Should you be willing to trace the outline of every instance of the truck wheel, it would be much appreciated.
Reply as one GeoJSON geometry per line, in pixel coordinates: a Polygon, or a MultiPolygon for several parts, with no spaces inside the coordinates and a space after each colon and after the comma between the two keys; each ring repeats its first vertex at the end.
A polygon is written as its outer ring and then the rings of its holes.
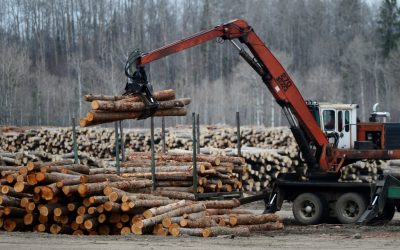
{"type": "Polygon", "coordinates": [[[357,193],[346,193],[339,197],[339,198],[336,202],[335,210],[337,218],[340,222],[344,224],[348,224],[355,223],[364,212],[366,208],[366,203],[363,197],[357,193]]]}
{"type": "Polygon", "coordinates": [[[293,214],[295,219],[300,223],[305,225],[318,224],[324,216],[324,209],[323,202],[320,197],[312,193],[302,193],[294,200],[292,210],[293,208],[293,214]]]}

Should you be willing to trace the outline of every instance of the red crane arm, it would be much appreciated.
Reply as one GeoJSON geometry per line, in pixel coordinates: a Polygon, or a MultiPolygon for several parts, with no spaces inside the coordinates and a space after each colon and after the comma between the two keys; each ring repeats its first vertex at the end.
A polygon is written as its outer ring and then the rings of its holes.
{"type": "MultiPolygon", "coordinates": [[[[207,31],[200,32],[191,36],[167,45],[142,55],[136,62],[138,66],[147,64],[153,61],[214,39],[219,37],[227,40],[238,39],[247,46],[255,58],[253,65],[247,60],[251,65],[262,77],[264,82],[276,100],[283,108],[287,108],[289,118],[293,115],[295,116],[299,125],[317,147],[324,151],[326,147],[329,143],[327,138],[309,110],[300,92],[283,67],[250,26],[243,20],[237,19],[221,25],[207,31]]],[[[322,170],[329,171],[330,167],[323,152],[318,162],[322,170]]],[[[292,120],[296,123],[295,119],[292,120]]]]}

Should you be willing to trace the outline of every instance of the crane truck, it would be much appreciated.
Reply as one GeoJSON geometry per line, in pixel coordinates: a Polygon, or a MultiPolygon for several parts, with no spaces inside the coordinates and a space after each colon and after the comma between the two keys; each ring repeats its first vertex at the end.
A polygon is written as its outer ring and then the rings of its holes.
{"type": "Polygon", "coordinates": [[[146,110],[140,118],[147,118],[157,110],[158,104],[152,95],[152,88],[146,77],[145,65],[167,56],[215,39],[221,39],[230,41],[239,54],[256,72],[281,108],[288,121],[292,133],[298,145],[301,157],[307,166],[307,173],[303,177],[298,168],[294,173],[281,174],[274,184],[272,191],[265,195],[266,212],[274,212],[280,210],[284,201],[292,202],[292,208],[295,219],[302,224],[314,224],[319,223],[333,216],[342,223],[380,222],[392,220],[396,208],[400,210],[400,179],[388,174],[382,174],[375,183],[353,183],[339,182],[340,170],[347,165],[363,159],[376,160],[400,159],[400,123],[377,122],[387,116],[387,112],[379,112],[374,109],[369,122],[358,122],[357,117],[357,104],[336,104],[305,100],[288,73],[246,20],[236,19],[146,53],[137,50],[129,56],[125,69],[128,80],[125,89],[125,95],[139,95],[146,105],[146,110]]]}

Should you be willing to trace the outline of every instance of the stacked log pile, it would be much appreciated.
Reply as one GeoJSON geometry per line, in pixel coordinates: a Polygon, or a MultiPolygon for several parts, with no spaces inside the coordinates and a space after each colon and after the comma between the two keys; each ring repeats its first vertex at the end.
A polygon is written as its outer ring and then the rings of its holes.
{"type": "MultiPolygon", "coordinates": [[[[242,188],[242,183],[239,179],[239,176],[244,174],[246,170],[246,166],[244,158],[231,156],[216,156],[201,154],[197,154],[197,174],[198,178],[197,189],[197,193],[224,192],[228,192],[237,191],[242,188]]],[[[175,150],[164,154],[160,153],[156,155],[156,174],[157,186],[165,190],[178,191],[193,192],[193,172],[192,153],[184,150],[175,150]]],[[[148,153],[134,152],[128,156],[128,161],[122,164],[121,172],[123,176],[146,178],[152,179],[151,170],[151,155],[148,153]]]]}
{"type": "MultiPolygon", "coordinates": [[[[42,128],[32,129],[22,130],[14,130],[0,133],[0,150],[8,152],[35,151],[61,155],[69,153],[73,150],[72,136],[72,128],[42,128]]],[[[292,154],[297,152],[297,146],[288,128],[264,128],[242,127],[241,131],[242,137],[241,141],[243,146],[270,149],[287,150],[292,154]]],[[[95,128],[83,128],[77,129],[77,138],[78,150],[86,153],[90,156],[98,158],[109,158],[114,156],[114,146],[115,138],[114,129],[97,127],[95,128]]],[[[218,148],[223,149],[236,147],[237,139],[235,129],[228,127],[202,126],[200,134],[200,147],[218,148]]],[[[192,129],[189,127],[177,127],[166,129],[166,145],[167,149],[182,149],[191,150],[192,146],[192,129]]],[[[149,129],[124,129],[124,140],[126,148],[138,152],[150,151],[150,133],[149,129]]],[[[155,146],[157,151],[161,151],[162,147],[161,134],[161,129],[155,129],[155,146]]]]}
{"type": "Polygon", "coordinates": [[[355,182],[374,183],[377,179],[379,174],[382,174],[384,169],[386,169],[386,162],[379,160],[363,160],[344,166],[341,170],[341,176],[339,181],[344,182],[355,182]]]}
{"type": "Polygon", "coordinates": [[[133,177],[121,177],[114,174],[98,174],[98,168],[92,168],[83,165],[73,164],[71,160],[52,162],[30,162],[23,166],[1,166],[0,191],[0,229],[8,231],[26,231],[47,232],[55,234],[92,235],[125,234],[133,233],[138,234],[153,233],[159,235],[196,235],[205,237],[223,235],[249,236],[252,231],[261,231],[282,229],[283,225],[275,214],[260,215],[254,215],[236,208],[240,206],[239,200],[219,201],[194,201],[193,194],[182,192],[159,190],[152,192],[149,188],[152,184],[150,180],[133,177]]]}
{"type": "MultiPolygon", "coordinates": [[[[84,100],[91,103],[92,110],[85,115],[87,116],[80,120],[80,126],[84,127],[128,119],[139,119],[145,109],[145,105],[139,96],[114,96],[92,95],[84,95],[84,100]]],[[[175,91],[170,89],[168,90],[163,90],[154,92],[154,98],[159,102],[159,109],[152,115],[156,117],[167,116],[185,116],[187,112],[185,106],[189,104],[190,100],[189,98],[175,99],[175,91]]]]}
{"type": "MultiPolygon", "coordinates": [[[[54,161],[65,160],[74,158],[74,152],[57,155],[41,151],[29,151],[15,152],[13,153],[0,151],[0,165],[17,166],[23,165],[29,162],[34,161],[54,161]]],[[[107,159],[100,159],[93,157],[86,153],[78,151],[79,164],[94,166],[97,167],[105,167],[114,165],[113,162],[107,159]]]]}
{"type": "MultiPolygon", "coordinates": [[[[276,180],[280,173],[294,172],[299,163],[295,153],[287,149],[268,149],[248,147],[243,147],[241,150],[241,154],[246,163],[246,169],[241,177],[241,180],[245,191],[252,191],[259,192],[259,191],[271,188],[272,184],[276,180]]],[[[226,155],[228,156],[237,155],[237,149],[233,148],[222,149],[210,148],[202,148],[201,152],[214,155],[226,155]]]]}
{"type": "MultiPolygon", "coordinates": [[[[262,128],[242,127],[242,133],[243,155],[247,164],[247,168],[242,177],[245,191],[258,191],[271,186],[272,182],[280,172],[291,172],[298,162],[296,145],[288,128],[262,128]]],[[[2,142],[2,150],[13,152],[26,151],[33,151],[64,155],[71,155],[72,147],[72,130],[67,128],[55,129],[49,127],[44,129],[13,132],[4,133],[0,138],[2,142]]],[[[114,158],[114,145],[115,137],[113,129],[103,128],[85,128],[77,130],[78,151],[93,164],[97,158],[114,158]]],[[[231,148],[236,146],[237,139],[235,128],[210,126],[202,126],[200,134],[200,144],[202,148],[202,152],[213,151],[212,146],[225,148],[224,155],[235,155],[235,150],[231,148]]],[[[168,128],[166,135],[166,145],[168,150],[177,148],[190,150],[192,146],[191,127],[168,128]]],[[[124,137],[125,147],[129,150],[141,152],[150,150],[150,134],[148,129],[131,129],[125,131],[124,137]]],[[[161,129],[155,129],[155,144],[157,151],[161,152],[161,129]]],[[[108,162],[97,160],[96,165],[101,166],[113,165],[108,162]]]]}

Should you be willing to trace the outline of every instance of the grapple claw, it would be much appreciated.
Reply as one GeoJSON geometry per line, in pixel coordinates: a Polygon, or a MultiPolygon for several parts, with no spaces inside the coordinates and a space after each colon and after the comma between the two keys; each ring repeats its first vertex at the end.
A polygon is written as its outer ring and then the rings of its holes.
{"type": "Polygon", "coordinates": [[[139,96],[142,100],[145,105],[145,107],[142,113],[138,119],[145,119],[153,115],[157,110],[159,106],[158,102],[155,99],[152,94],[153,90],[152,85],[148,82],[147,77],[144,66],[136,66],[136,61],[141,55],[140,50],[136,50],[130,54],[128,58],[127,62],[125,66],[125,73],[128,78],[128,80],[125,87],[125,91],[123,95],[130,95],[139,96]],[[132,70],[137,69],[134,71],[132,70]]]}

